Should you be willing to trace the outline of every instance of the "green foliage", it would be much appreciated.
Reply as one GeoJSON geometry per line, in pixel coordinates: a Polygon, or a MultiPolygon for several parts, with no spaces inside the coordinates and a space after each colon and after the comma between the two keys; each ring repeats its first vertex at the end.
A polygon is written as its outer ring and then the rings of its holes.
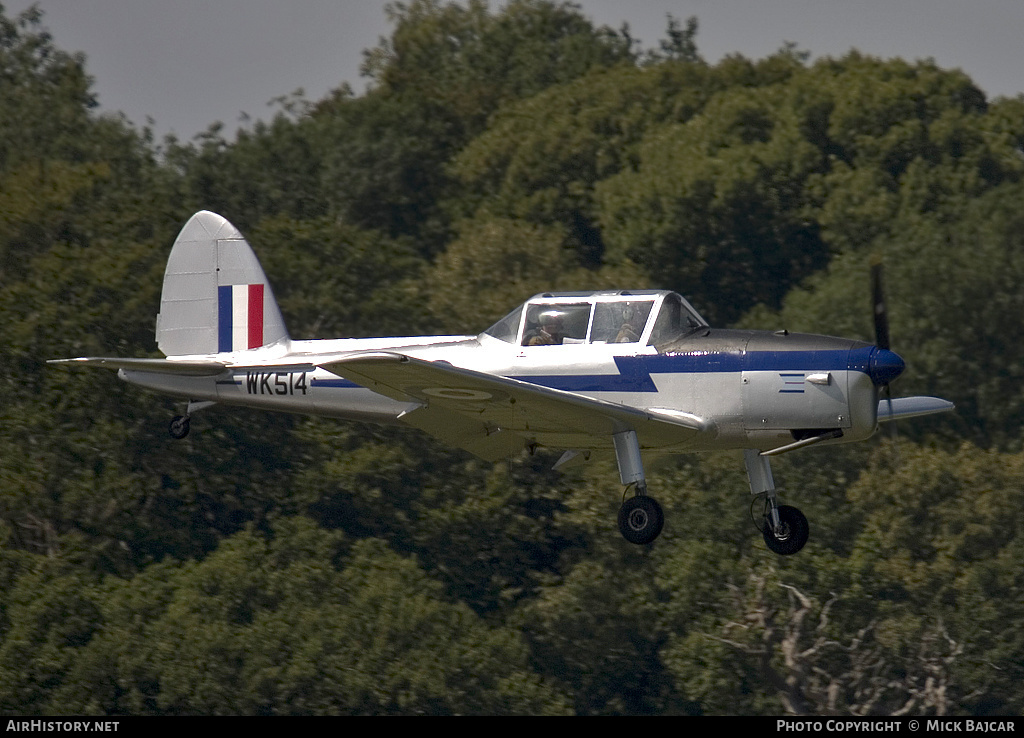
{"type": "Polygon", "coordinates": [[[6,633],[0,659],[0,703],[31,713],[97,714],[132,713],[187,714],[534,714],[566,712],[564,701],[529,670],[524,647],[515,631],[482,623],[466,606],[445,601],[437,583],[427,578],[413,561],[394,555],[382,542],[367,538],[348,549],[342,536],[324,531],[301,517],[278,523],[269,541],[251,532],[236,533],[201,563],[154,565],[130,581],[109,578],[98,585],[76,587],[69,575],[55,576],[44,570],[35,577],[21,577],[10,608],[18,626],[6,633]]]}
{"type": "MultiPolygon", "coordinates": [[[[818,526],[839,521],[823,512],[812,518],[812,541],[802,555],[781,561],[756,550],[737,558],[715,543],[675,542],[659,574],[670,599],[663,612],[671,614],[670,637],[662,653],[663,661],[687,695],[711,713],[891,714],[904,708],[916,714],[945,710],[947,714],[989,710],[997,714],[1016,714],[1022,706],[1010,696],[1001,669],[1013,670],[1003,643],[1019,644],[1015,615],[1001,627],[975,619],[974,610],[1016,612],[1011,573],[1006,596],[995,591],[992,579],[984,596],[977,587],[977,575],[990,572],[1015,555],[1020,535],[1021,455],[986,454],[967,444],[954,453],[914,446],[903,441],[897,470],[890,469],[888,455],[880,454],[854,482],[835,474],[844,519],[841,532],[818,526]]],[[[783,469],[788,479],[804,476],[796,469],[783,469]]]]}
{"type": "Polygon", "coordinates": [[[626,283],[633,288],[646,287],[646,276],[631,263],[591,270],[580,267],[571,251],[566,248],[562,232],[555,226],[533,226],[521,220],[491,217],[481,213],[475,219],[459,223],[459,235],[438,259],[427,276],[426,287],[430,306],[440,325],[456,334],[476,334],[495,322],[515,306],[538,292],[554,290],[619,289],[626,283]]]}
{"type": "Polygon", "coordinates": [[[659,279],[690,294],[713,321],[733,320],[745,302],[776,304],[791,284],[825,264],[828,254],[815,224],[802,215],[807,205],[803,182],[822,167],[821,153],[801,138],[799,117],[774,100],[779,90],[737,90],[715,96],[699,115],[684,123],[662,127],[648,133],[639,149],[639,166],[607,180],[598,187],[607,244],[612,253],[635,260],[659,279]]]}
{"type": "MultiPolygon", "coordinates": [[[[738,60],[724,62],[715,75],[747,77],[744,85],[731,86],[708,99],[699,116],[651,129],[640,144],[638,164],[596,187],[607,249],[634,258],[657,279],[690,295],[713,320],[732,321],[755,303],[777,307],[788,290],[824,266],[835,252],[864,246],[877,236],[894,232],[887,227],[910,199],[900,193],[917,177],[933,181],[950,169],[960,172],[977,166],[987,174],[975,178],[972,195],[1019,173],[1010,138],[999,142],[1012,147],[997,157],[977,151],[992,147],[984,137],[965,137],[961,131],[984,120],[985,100],[967,78],[922,63],[915,66],[852,55],[806,67],[788,50],[750,67],[738,60]],[[884,95],[865,92],[884,88],[884,95]]],[[[912,202],[916,212],[936,207],[935,196],[912,202]]]]}
{"type": "Polygon", "coordinates": [[[503,106],[598,69],[633,61],[629,39],[605,28],[596,28],[570,4],[538,0],[517,0],[506,5],[500,13],[492,13],[483,0],[472,0],[467,5],[433,0],[389,4],[388,14],[395,27],[391,37],[367,52],[364,72],[374,81],[370,91],[358,99],[339,94],[319,105],[313,116],[323,133],[324,198],[346,221],[394,235],[417,235],[423,254],[433,256],[442,250],[450,233],[446,202],[456,188],[446,169],[453,157],[487,126],[488,117],[503,106]]]}
{"type": "Polygon", "coordinates": [[[204,208],[222,213],[247,231],[263,218],[277,215],[299,219],[314,219],[325,214],[327,207],[318,188],[323,150],[314,125],[304,116],[279,111],[270,123],[257,122],[251,131],[240,127],[231,143],[221,135],[222,123],[215,124],[189,144],[183,145],[171,140],[164,158],[183,174],[183,186],[194,209],[204,208]]]}
{"type": "Polygon", "coordinates": [[[47,158],[78,161],[88,156],[88,130],[94,126],[88,111],[97,104],[90,90],[91,80],[85,72],[83,55],[65,53],[54,46],[50,35],[42,25],[42,12],[34,5],[12,20],[0,13],[0,112],[0,174],[30,163],[36,167],[41,179],[45,179],[47,158]]]}
{"type": "Polygon", "coordinates": [[[419,97],[445,111],[470,135],[479,133],[490,113],[509,101],[528,97],[549,86],[566,82],[596,68],[634,61],[629,39],[606,28],[596,29],[572,4],[547,0],[512,0],[497,14],[490,13],[486,0],[470,0],[466,6],[438,0],[414,0],[408,4],[397,2],[388,5],[389,20],[396,26],[392,36],[365,54],[364,72],[380,87],[397,96],[419,97]]]}
{"type": "Polygon", "coordinates": [[[592,268],[606,260],[616,263],[615,257],[606,253],[594,195],[594,185],[628,167],[635,158],[634,148],[648,128],[667,120],[686,120],[699,110],[716,87],[710,70],[698,64],[665,64],[641,69],[627,65],[596,71],[569,84],[557,86],[497,111],[485,132],[476,138],[456,157],[453,170],[464,186],[463,200],[473,208],[484,202],[491,212],[540,224],[559,223],[565,229],[567,246],[575,250],[582,265],[592,268]]]}
{"type": "Polygon", "coordinates": [[[247,234],[267,273],[272,275],[274,287],[291,334],[295,337],[413,335],[430,328],[429,317],[416,302],[417,295],[408,285],[418,278],[426,266],[406,240],[393,240],[374,231],[350,226],[325,217],[298,219],[279,216],[264,219],[247,234]]]}
{"type": "Polygon", "coordinates": [[[668,14],[668,26],[666,30],[667,38],[660,41],[658,49],[649,51],[647,55],[646,62],[654,64],[669,60],[692,62],[704,62],[697,49],[696,38],[698,27],[698,20],[695,16],[687,19],[685,28],[680,27],[679,20],[668,14]]]}

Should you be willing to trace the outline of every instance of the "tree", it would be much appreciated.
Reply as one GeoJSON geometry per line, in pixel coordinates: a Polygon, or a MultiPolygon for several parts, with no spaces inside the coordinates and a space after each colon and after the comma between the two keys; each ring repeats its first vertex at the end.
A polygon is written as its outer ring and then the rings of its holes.
{"type": "Polygon", "coordinates": [[[448,113],[448,118],[470,136],[480,132],[490,114],[507,102],[532,96],[547,87],[579,77],[593,69],[634,61],[629,39],[607,28],[596,28],[572,4],[545,0],[514,0],[492,15],[485,0],[472,0],[465,6],[433,0],[415,0],[409,3],[394,2],[388,6],[389,19],[396,27],[390,39],[382,39],[377,48],[365,52],[364,72],[379,88],[397,96],[418,98],[448,113]]]}
{"type": "Polygon", "coordinates": [[[573,5],[542,0],[515,0],[493,14],[482,0],[463,5],[429,0],[389,4],[388,10],[395,31],[366,54],[364,73],[373,81],[370,91],[358,100],[338,96],[319,105],[314,115],[323,125],[328,146],[324,154],[325,199],[349,222],[397,235],[415,235],[425,256],[436,256],[450,236],[447,199],[459,197],[447,165],[468,142],[485,130],[489,117],[501,107],[600,68],[633,62],[629,40],[606,28],[595,28],[573,5]]]}
{"type": "Polygon", "coordinates": [[[341,534],[324,531],[302,517],[277,522],[269,538],[249,530],[230,537],[203,562],[154,565],[129,582],[109,577],[98,586],[64,585],[59,619],[30,617],[45,604],[37,599],[31,611],[11,610],[13,626],[4,642],[5,656],[23,645],[35,647],[40,671],[22,668],[0,671],[0,689],[5,702],[30,712],[189,714],[535,714],[566,712],[564,699],[530,671],[518,633],[482,622],[464,605],[446,602],[438,585],[424,576],[414,561],[394,554],[382,541],[364,540],[349,547],[341,534]],[[27,626],[41,631],[30,643],[18,634],[27,626]]]}
{"type": "MultiPolygon", "coordinates": [[[[963,658],[964,644],[953,640],[940,620],[896,635],[874,620],[853,633],[836,636],[829,617],[838,595],[820,604],[796,587],[777,581],[774,571],[767,574],[751,574],[751,582],[743,590],[731,585],[737,619],[721,625],[720,633],[693,633],[670,658],[687,678],[694,678],[692,652],[708,648],[708,641],[724,645],[749,664],[750,672],[779,702],[787,715],[948,715],[957,708],[951,689],[957,662],[963,658]],[[774,585],[785,591],[785,602],[766,589],[774,585]],[[893,648],[895,639],[907,643],[906,653],[893,648]]],[[[715,703],[717,696],[703,691],[698,694],[715,703]]]]}
{"type": "Polygon", "coordinates": [[[460,222],[460,237],[452,242],[430,271],[427,286],[431,309],[442,326],[457,333],[479,333],[535,293],[554,290],[614,289],[626,284],[633,288],[643,287],[647,278],[630,264],[598,270],[588,270],[579,266],[573,253],[564,247],[564,234],[556,227],[533,226],[523,221],[481,215],[472,220],[460,222]]]}
{"type": "Polygon", "coordinates": [[[717,87],[713,74],[705,66],[694,64],[663,64],[642,69],[623,65],[595,71],[572,82],[556,86],[497,111],[485,132],[473,139],[454,160],[452,170],[461,180],[459,205],[471,212],[482,207],[494,214],[524,220],[542,226],[560,225],[566,233],[566,243],[583,266],[593,269],[622,255],[608,254],[594,193],[595,185],[634,165],[637,145],[646,131],[667,121],[686,120],[699,111],[717,87]]]}
{"type": "Polygon", "coordinates": [[[736,89],[721,93],[708,102],[701,114],[684,123],[663,126],[648,133],[639,149],[639,165],[601,183],[597,188],[602,227],[612,260],[627,257],[641,263],[656,281],[686,293],[713,322],[733,321],[752,301],[776,305],[791,285],[827,263],[828,250],[815,223],[804,215],[809,203],[805,182],[824,166],[823,155],[800,134],[800,115],[784,102],[785,86],[758,90],[736,89]]]}
{"type": "Polygon", "coordinates": [[[0,99],[4,101],[0,115],[0,175],[30,162],[36,167],[40,183],[46,179],[46,160],[51,158],[78,161],[88,156],[87,131],[91,124],[89,112],[97,104],[90,90],[92,81],[85,72],[83,55],[69,54],[56,48],[49,33],[42,27],[42,12],[35,6],[31,6],[12,21],[0,10],[0,99]]]}
{"type": "MultiPolygon", "coordinates": [[[[1022,526],[1015,507],[1020,497],[1021,454],[986,453],[966,444],[954,453],[903,442],[897,468],[886,454],[876,454],[858,477],[835,473],[836,490],[804,490],[834,497],[814,518],[812,540],[800,556],[781,560],[762,551],[731,553],[720,545],[678,541],[660,563],[657,581],[669,598],[662,611],[669,634],[661,655],[679,690],[708,713],[772,714],[782,710],[795,714],[976,714],[978,710],[1017,710],[1006,680],[1013,680],[1019,644],[1013,568],[1022,526]],[[1003,626],[992,631],[994,612],[1002,612],[1003,626]]],[[[796,468],[779,477],[787,484],[802,476],[796,468]]],[[[690,517],[700,532],[700,514],[690,517]]]]}

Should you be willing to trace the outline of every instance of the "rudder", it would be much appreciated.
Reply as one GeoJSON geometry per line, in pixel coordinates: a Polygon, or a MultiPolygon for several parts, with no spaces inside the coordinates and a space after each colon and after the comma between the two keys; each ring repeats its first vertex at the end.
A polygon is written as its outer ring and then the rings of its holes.
{"type": "Polygon", "coordinates": [[[166,356],[209,354],[253,349],[290,341],[283,319],[266,276],[250,246],[239,231],[223,217],[208,211],[200,211],[189,219],[174,242],[166,267],[156,333],[157,345],[166,356]]]}

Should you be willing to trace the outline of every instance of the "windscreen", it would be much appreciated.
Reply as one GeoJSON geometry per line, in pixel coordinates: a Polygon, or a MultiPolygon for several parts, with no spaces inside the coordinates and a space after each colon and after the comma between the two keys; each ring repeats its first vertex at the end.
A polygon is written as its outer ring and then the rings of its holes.
{"type": "Polygon", "coordinates": [[[515,343],[517,338],[523,309],[522,304],[514,310],[485,331],[486,334],[503,341],[510,343],[515,343]]]}
{"type": "Polygon", "coordinates": [[[675,294],[670,294],[665,298],[653,327],[649,343],[654,345],[690,332],[707,324],[687,307],[679,296],[675,294]]]}
{"type": "Polygon", "coordinates": [[[526,327],[522,344],[527,346],[558,345],[586,342],[590,319],[591,303],[532,304],[527,308],[526,327]]]}
{"type": "Polygon", "coordinates": [[[628,343],[639,342],[654,304],[652,300],[645,300],[598,302],[595,310],[594,323],[590,340],[594,343],[628,343]]]}

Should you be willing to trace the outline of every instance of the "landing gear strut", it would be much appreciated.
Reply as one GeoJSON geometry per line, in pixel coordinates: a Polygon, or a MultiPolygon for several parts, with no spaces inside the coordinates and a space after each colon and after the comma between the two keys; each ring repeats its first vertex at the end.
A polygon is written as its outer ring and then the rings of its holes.
{"type": "Polygon", "coordinates": [[[775,553],[782,555],[795,554],[803,548],[809,538],[809,525],[805,516],[797,508],[789,506],[779,506],[776,499],[777,495],[772,476],[769,459],[755,450],[744,450],[744,458],[752,495],[765,497],[765,506],[762,533],[767,547],[775,553]]]}
{"type": "Polygon", "coordinates": [[[623,537],[631,543],[642,545],[650,543],[656,539],[661,532],[664,524],[664,516],[661,506],[654,498],[647,495],[646,481],[641,458],[639,443],[635,431],[624,431],[613,435],[613,439],[621,480],[624,485],[635,485],[635,495],[623,502],[618,514],[618,524],[623,537]]]}

